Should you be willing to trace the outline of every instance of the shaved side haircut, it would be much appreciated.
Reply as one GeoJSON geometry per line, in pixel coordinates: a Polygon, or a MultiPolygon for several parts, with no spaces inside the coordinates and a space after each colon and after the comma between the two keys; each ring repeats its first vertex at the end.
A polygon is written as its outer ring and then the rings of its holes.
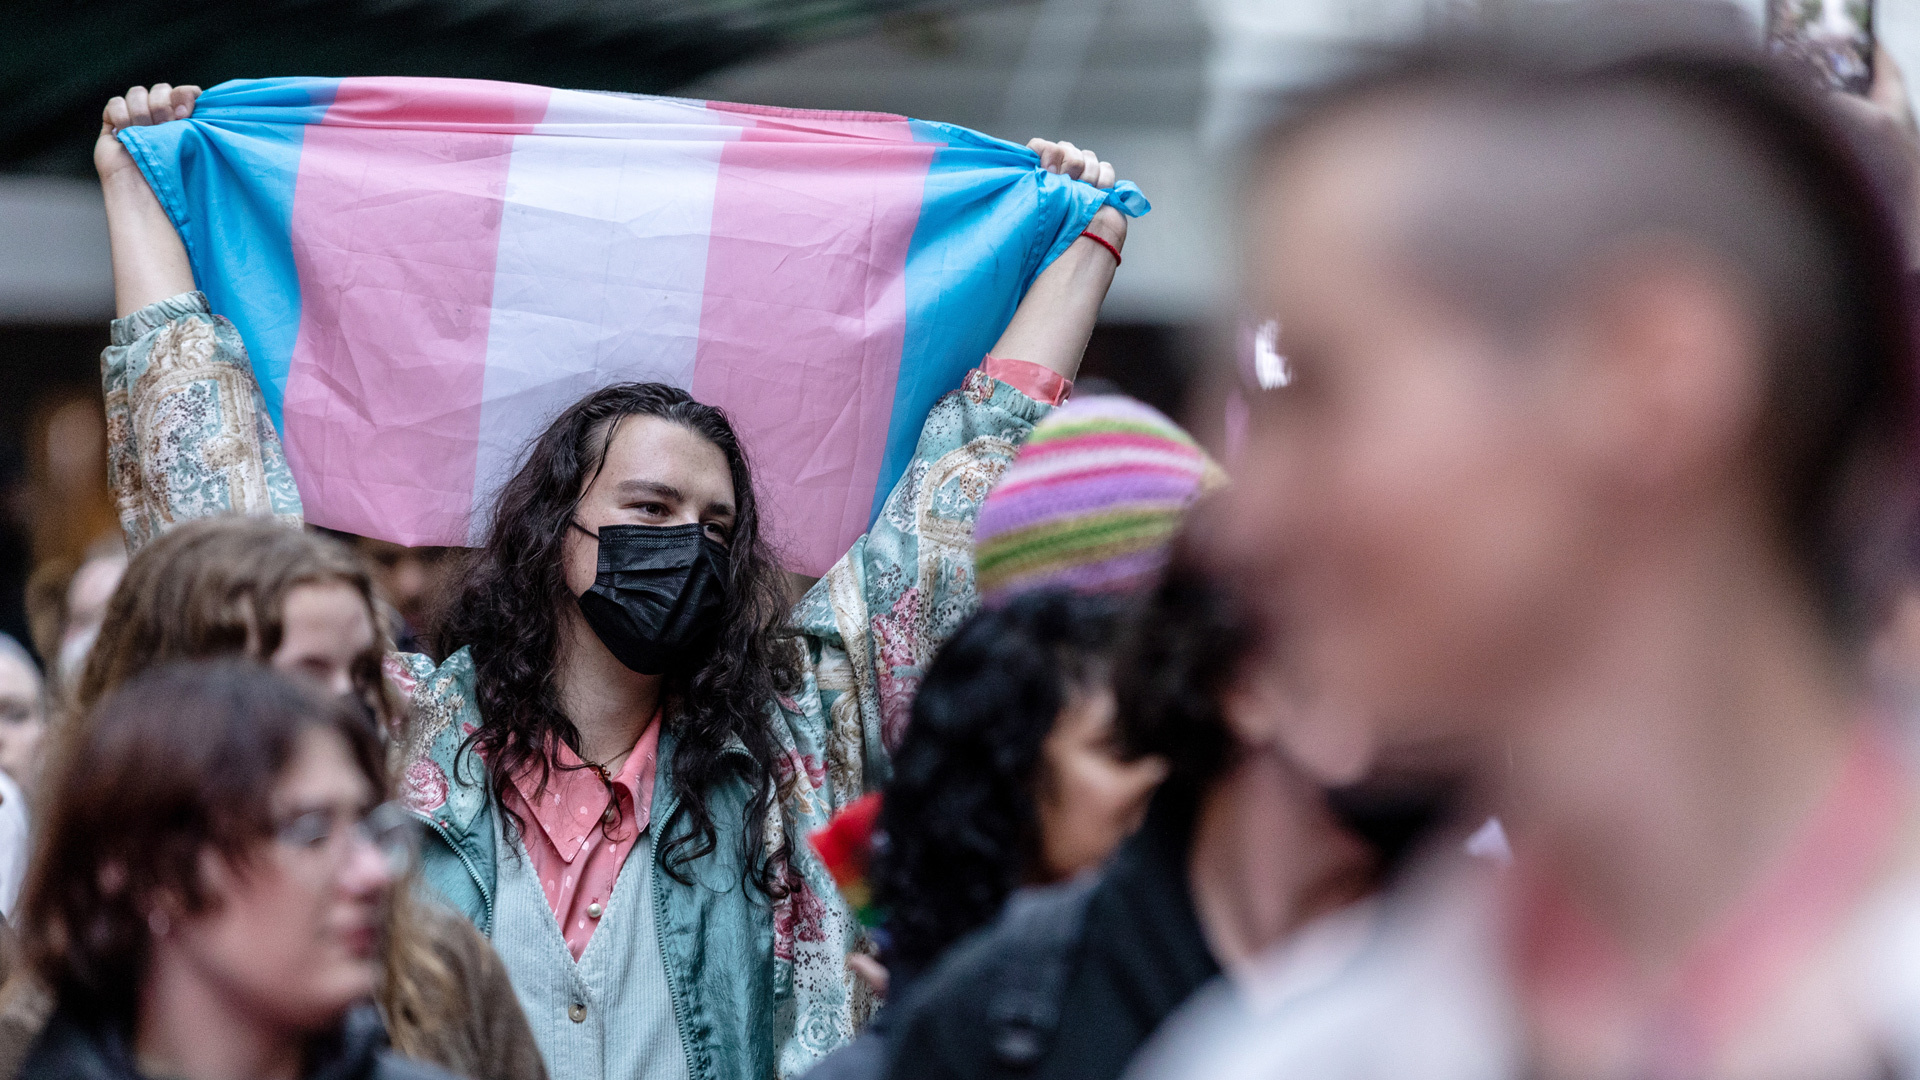
{"type": "Polygon", "coordinates": [[[1584,283],[1640,250],[1675,245],[1722,271],[1750,304],[1764,356],[1763,411],[1753,444],[1786,541],[1838,630],[1851,634],[1861,626],[1888,521],[1911,500],[1914,339],[1905,252],[1895,215],[1873,182],[1834,106],[1765,61],[1738,10],[1715,2],[1519,4],[1507,18],[1393,54],[1314,96],[1268,131],[1261,145],[1267,169],[1310,136],[1360,118],[1385,123],[1423,168],[1409,181],[1405,220],[1390,223],[1413,278],[1503,339],[1522,340],[1577,298],[1584,283]]]}

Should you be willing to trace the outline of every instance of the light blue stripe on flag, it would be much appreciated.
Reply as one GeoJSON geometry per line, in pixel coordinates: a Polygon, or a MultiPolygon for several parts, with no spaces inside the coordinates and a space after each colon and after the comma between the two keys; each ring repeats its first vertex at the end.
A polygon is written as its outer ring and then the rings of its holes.
{"type": "Polygon", "coordinates": [[[912,456],[927,413],[941,396],[959,385],[968,370],[982,361],[1035,277],[1076,239],[1107,201],[1124,202],[1133,215],[1147,212],[1147,201],[1131,183],[1122,184],[1112,195],[1037,168],[1038,156],[1025,148],[950,124],[911,121],[917,140],[942,144],[930,165],[919,219],[906,262],[907,326],[886,448],[872,506],[875,518],[912,456]]]}
{"type": "Polygon", "coordinates": [[[319,122],[332,101],[339,80],[319,78],[244,80],[226,83],[203,95],[195,106],[195,124],[177,123],[126,129],[121,135],[182,236],[195,268],[197,286],[207,294],[211,309],[233,320],[246,344],[273,422],[283,435],[282,404],[301,315],[299,287],[290,242],[295,186],[306,125],[319,122]],[[283,110],[262,114],[260,106],[283,110]]]}

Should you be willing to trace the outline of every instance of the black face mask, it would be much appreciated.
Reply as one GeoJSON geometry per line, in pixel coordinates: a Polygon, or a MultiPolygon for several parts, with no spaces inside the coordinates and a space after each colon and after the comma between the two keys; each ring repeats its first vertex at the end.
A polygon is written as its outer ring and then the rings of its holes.
{"type": "MultiPolygon", "coordinates": [[[[704,525],[694,524],[678,526],[609,525],[599,531],[596,579],[592,587],[577,598],[579,608],[600,641],[627,667],[641,674],[659,675],[684,664],[708,644],[726,603],[727,549],[706,535],[704,525]]],[[[575,521],[573,527],[593,537],[575,521]]]]}

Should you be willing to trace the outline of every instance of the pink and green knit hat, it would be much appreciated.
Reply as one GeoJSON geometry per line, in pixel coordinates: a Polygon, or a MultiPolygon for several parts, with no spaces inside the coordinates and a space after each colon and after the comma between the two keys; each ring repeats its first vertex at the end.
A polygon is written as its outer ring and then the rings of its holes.
{"type": "Polygon", "coordinates": [[[1039,422],[998,484],[989,492],[978,515],[975,534],[976,585],[984,603],[994,604],[1039,588],[1062,588],[1085,592],[1125,592],[1143,587],[1161,570],[1187,508],[1204,492],[1223,484],[1224,473],[1186,432],[1153,407],[1118,394],[1071,399],[1039,422]]]}

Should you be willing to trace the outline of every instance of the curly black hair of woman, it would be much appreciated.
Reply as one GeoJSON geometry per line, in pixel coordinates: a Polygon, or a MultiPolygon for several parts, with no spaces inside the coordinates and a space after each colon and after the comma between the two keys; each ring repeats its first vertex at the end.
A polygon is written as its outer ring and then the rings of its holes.
{"type": "Polygon", "coordinates": [[[522,823],[497,800],[522,770],[533,766],[546,784],[556,741],[579,752],[579,732],[561,709],[554,677],[564,611],[576,602],[563,577],[564,541],[579,500],[604,461],[620,420],[645,415],[681,425],[720,448],[729,464],[737,515],[728,547],[726,610],[702,660],[666,676],[662,692],[664,722],[675,738],[670,777],[676,805],[661,827],[663,867],[685,884],[685,866],[714,852],[720,840],[705,795],[738,775],[752,790],[740,839],[749,882],[775,897],[785,890],[784,848],[770,859],[756,856],[765,819],[775,797],[777,750],[768,715],[778,694],[798,686],[797,645],[784,629],[788,612],[783,578],[760,528],[757,500],[746,454],[724,413],[665,383],[626,383],[593,392],[567,409],[534,441],[520,470],[501,488],[485,545],[473,555],[434,633],[443,655],[464,646],[472,649],[481,726],[468,740],[484,760],[494,803],[518,828],[522,823]],[[745,762],[729,747],[745,747],[745,762]]]}
{"type": "Polygon", "coordinates": [[[1042,746],[1059,715],[1076,694],[1106,681],[1109,654],[1119,635],[1123,600],[1051,591],[1033,594],[971,616],[935,656],[914,699],[910,721],[896,752],[877,827],[881,836],[871,877],[876,902],[887,911],[885,962],[912,971],[925,966],[954,941],[992,920],[1011,893],[1031,880],[1040,848],[1035,797],[1041,778],[1042,746]]]}

